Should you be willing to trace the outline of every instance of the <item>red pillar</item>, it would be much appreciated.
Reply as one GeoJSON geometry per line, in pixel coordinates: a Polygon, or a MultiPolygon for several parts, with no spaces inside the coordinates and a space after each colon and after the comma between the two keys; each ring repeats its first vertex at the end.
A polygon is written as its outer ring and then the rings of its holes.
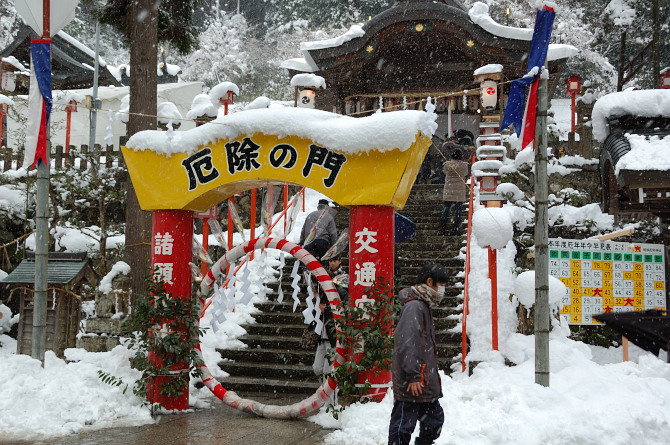
{"type": "MultiPolygon", "coordinates": [[[[256,219],[257,194],[257,189],[255,188],[251,190],[251,198],[250,221],[250,239],[255,239],[256,219]]],[[[250,260],[254,259],[254,251],[250,251],[250,260]]]]}
{"type": "Polygon", "coordinates": [[[287,209],[288,205],[288,193],[289,193],[288,189],[288,185],[284,185],[283,188],[283,209],[285,213],[284,216],[284,232],[286,231],[288,215],[287,209]]]}
{"type": "MultiPolygon", "coordinates": [[[[152,225],[152,254],[151,261],[152,269],[159,269],[166,287],[166,291],[171,292],[175,297],[183,300],[191,298],[192,279],[189,263],[192,259],[193,212],[181,210],[158,210],[153,212],[152,225]]],[[[183,410],[188,409],[189,392],[186,385],[181,396],[172,398],[154,394],[150,403],[161,403],[167,410],[183,410]]],[[[153,385],[157,386],[162,380],[170,377],[157,377],[153,385]]],[[[155,357],[154,360],[160,360],[160,357],[155,357]]]]}
{"type": "Polygon", "coordinates": [[[576,121],[575,117],[576,109],[576,94],[574,91],[571,95],[571,132],[574,133],[576,128],[575,121],[576,121]]]}
{"type": "MultiPolygon", "coordinates": [[[[392,280],[394,275],[394,239],[395,229],[394,208],[389,206],[351,206],[350,211],[349,272],[350,279],[349,284],[350,304],[354,305],[369,298],[364,292],[378,276],[388,280],[392,280]]],[[[364,383],[366,379],[373,384],[385,384],[391,382],[391,371],[383,371],[375,376],[374,370],[368,370],[368,372],[358,376],[359,383],[364,383]]],[[[386,392],[386,388],[372,388],[369,394],[378,394],[373,400],[381,400],[386,392]]],[[[388,326],[390,336],[393,326],[388,326]]]]}
{"type": "Polygon", "coordinates": [[[488,248],[489,276],[491,282],[492,300],[492,350],[498,350],[498,324],[497,301],[497,253],[496,249],[488,248]]]}
{"type": "MultiPolygon", "coordinates": [[[[210,219],[206,217],[202,219],[203,226],[202,233],[203,242],[202,240],[202,245],[205,251],[208,252],[209,227],[208,221],[210,219]]],[[[205,261],[202,261],[201,266],[201,272],[204,277],[207,272],[209,264],[205,261]]]]}

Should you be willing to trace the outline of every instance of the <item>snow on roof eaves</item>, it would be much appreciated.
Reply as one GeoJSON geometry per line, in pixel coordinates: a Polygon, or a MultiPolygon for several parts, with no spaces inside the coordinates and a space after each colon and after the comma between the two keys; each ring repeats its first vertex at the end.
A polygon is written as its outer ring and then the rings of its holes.
{"type": "Polygon", "coordinates": [[[126,147],[136,150],[151,150],[168,156],[175,153],[193,153],[201,147],[213,144],[220,140],[231,140],[244,135],[252,136],[257,133],[268,135],[275,135],[281,138],[291,135],[311,140],[318,145],[348,153],[367,152],[374,150],[387,151],[395,149],[406,150],[414,143],[418,131],[431,138],[437,128],[435,113],[414,110],[377,113],[367,117],[357,118],[319,110],[290,107],[248,110],[226,115],[220,114],[216,120],[192,129],[174,132],[169,140],[164,131],[144,131],[136,133],[128,140],[126,147]]]}
{"type": "Polygon", "coordinates": [[[487,4],[480,2],[475,2],[468,12],[470,19],[475,23],[493,35],[510,39],[532,41],[533,29],[518,28],[502,25],[494,21],[489,14],[489,7],[487,4]]]}
{"type": "Polygon", "coordinates": [[[551,61],[563,59],[572,57],[578,54],[579,50],[575,47],[571,45],[565,44],[550,44],[548,48],[547,57],[547,61],[551,61]]]}
{"type": "Polygon", "coordinates": [[[312,73],[317,70],[307,62],[305,58],[294,58],[283,61],[280,65],[281,68],[302,72],[308,73],[312,73]]]}
{"type": "MultiPolygon", "coordinates": [[[[471,20],[486,31],[498,37],[506,38],[516,40],[531,41],[535,29],[510,27],[497,23],[489,14],[489,6],[481,2],[476,2],[470,9],[468,13],[471,20]]],[[[578,49],[572,45],[560,44],[550,44],[548,50],[547,57],[547,61],[552,61],[572,57],[578,53],[578,49]]]]}
{"type": "Polygon", "coordinates": [[[643,135],[631,134],[624,134],[629,143],[632,150],[625,154],[616,162],[615,173],[617,175],[623,170],[634,170],[638,171],[651,170],[655,170],[666,171],[670,170],[670,136],[660,137],[656,135],[647,137],[643,135]]]}
{"type": "Polygon", "coordinates": [[[608,118],[626,115],[645,117],[670,117],[670,89],[655,89],[653,90],[635,90],[612,93],[604,96],[597,100],[594,106],[592,114],[593,130],[593,135],[599,142],[603,143],[609,134],[608,118]]]}
{"type": "Polygon", "coordinates": [[[7,57],[2,57],[1,61],[9,64],[13,66],[19,70],[20,71],[27,71],[29,70],[22,65],[14,56],[9,56],[7,57]]]}
{"type": "Polygon", "coordinates": [[[326,89],[326,83],[324,78],[311,73],[301,73],[293,76],[290,83],[291,87],[309,87],[326,89]]]}
{"type": "Polygon", "coordinates": [[[324,40],[308,42],[302,42],[300,45],[300,50],[304,52],[306,51],[337,47],[356,38],[364,37],[365,32],[360,25],[352,25],[348,31],[344,34],[334,38],[324,40]]]}
{"type": "MultiPolygon", "coordinates": [[[[81,43],[77,40],[63,31],[58,31],[57,35],[89,56],[95,61],[95,52],[81,43]]],[[[101,67],[106,67],[106,62],[99,56],[99,62],[101,67]]]]}
{"type": "Polygon", "coordinates": [[[473,74],[475,76],[488,74],[501,73],[503,70],[503,65],[499,64],[488,64],[486,65],[481,67],[475,70],[473,74]]]}

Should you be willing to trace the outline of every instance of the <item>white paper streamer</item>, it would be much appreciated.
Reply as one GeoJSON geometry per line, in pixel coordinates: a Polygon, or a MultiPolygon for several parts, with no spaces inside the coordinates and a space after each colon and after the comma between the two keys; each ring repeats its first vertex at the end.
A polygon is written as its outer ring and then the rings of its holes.
{"type": "Polygon", "coordinates": [[[239,299],[240,304],[248,305],[254,295],[250,290],[251,285],[251,281],[249,280],[250,272],[248,266],[249,262],[247,261],[243,270],[242,274],[238,277],[239,281],[243,283],[239,290],[240,290],[241,295],[239,299]]]}
{"type": "Polygon", "coordinates": [[[278,293],[277,302],[282,303],[284,298],[283,288],[282,287],[283,273],[283,269],[285,266],[285,261],[284,252],[280,250],[279,259],[280,264],[279,267],[279,276],[278,283],[279,281],[278,289],[278,293]]]}
{"type": "MultiPolygon", "coordinates": [[[[261,276],[265,278],[267,271],[267,253],[264,249],[260,256],[260,260],[262,265],[261,269],[262,271],[261,276]]],[[[260,283],[260,287],[258,295],[261,299],[261,301],[265,301],[267,294],[267,287],[265,284],[265,279],[260,283]]]]}
{"type": "Polygon", "coordinates": [[[291,278],[293,278],[291,285],[293,289],[292,298],[294,302],[293,307],[293,312],[295,312],[297,307],[300,302],[298,295],[300,290],[299,283],[301,278],[299,274],[298,275],[298,270],[300,265],[300,261],[296,260],[294,263],[291,274],[291,278]]]}

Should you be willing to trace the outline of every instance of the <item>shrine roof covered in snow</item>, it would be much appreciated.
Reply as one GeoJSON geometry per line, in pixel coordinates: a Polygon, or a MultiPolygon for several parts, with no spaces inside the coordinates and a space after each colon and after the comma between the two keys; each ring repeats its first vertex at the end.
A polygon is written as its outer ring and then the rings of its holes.
{"type": "Polygon", "coordinates": [[[612,213],[650,212],[660,216],[670,216],[670,146],[670,90],[657,89],[653,90],[632,90],[608,94],[599,99],[594,106],[592,117],[593,121],[593,135],[602,145],[600,156],[600,170],[603,189],[602,203],[604,209],[612,213]]]}
{"type": "MultiPolygon", "coordinates": [[[[434,92],[461,91],[474,88],[473,73],[477,68],[489,64],[503,65],[503,80],[517,79],[526,74],[526,65],[533,29],[512,28],[495,23],[488,14],[488,7],[479,1],[469,10],[456,0],[433,2],[414,0],[397,1],[391,8],[374,17],[362,26],[354,26],[342,36],[322,41],[301,43],[301,48],[304,58],[304,64],[293,59],[282,64],[292,76],[307,67],[324,78],[329,89],[320,94],[318,108],[343,112],[343,101],[351,97],[360,97],[364,95],[412,94],[434,92]]],[[[550,94],[556,84],[567,59],[578,51],[569,45],[551,45],[549,56],[550,64],[550,94]]]]}

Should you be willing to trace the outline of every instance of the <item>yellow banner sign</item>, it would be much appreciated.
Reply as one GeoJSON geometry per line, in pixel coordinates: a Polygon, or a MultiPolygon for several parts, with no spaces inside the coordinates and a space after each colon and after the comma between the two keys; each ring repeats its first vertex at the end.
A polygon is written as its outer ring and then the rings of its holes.
{"type": "Polygon", "coordinates": [[[293,136],[281,137],[257,133],[250,136],[243,135],[233,140],[220,140],[210,146],[203,146],[191,154],[179,153],[168,156],[149,150],[136,150],[121,147],[142,210],[175,209],[204,211],[233,195],[249,189],[287,183],[304,186],[319,191],[341,205],[390,205],[398,209],[403,208],[431,140],[418,131],[414,144],[405,151],[398,149],[382,151],[372,150],[353,153],[322,147],[310,140],[293,136]]]}

